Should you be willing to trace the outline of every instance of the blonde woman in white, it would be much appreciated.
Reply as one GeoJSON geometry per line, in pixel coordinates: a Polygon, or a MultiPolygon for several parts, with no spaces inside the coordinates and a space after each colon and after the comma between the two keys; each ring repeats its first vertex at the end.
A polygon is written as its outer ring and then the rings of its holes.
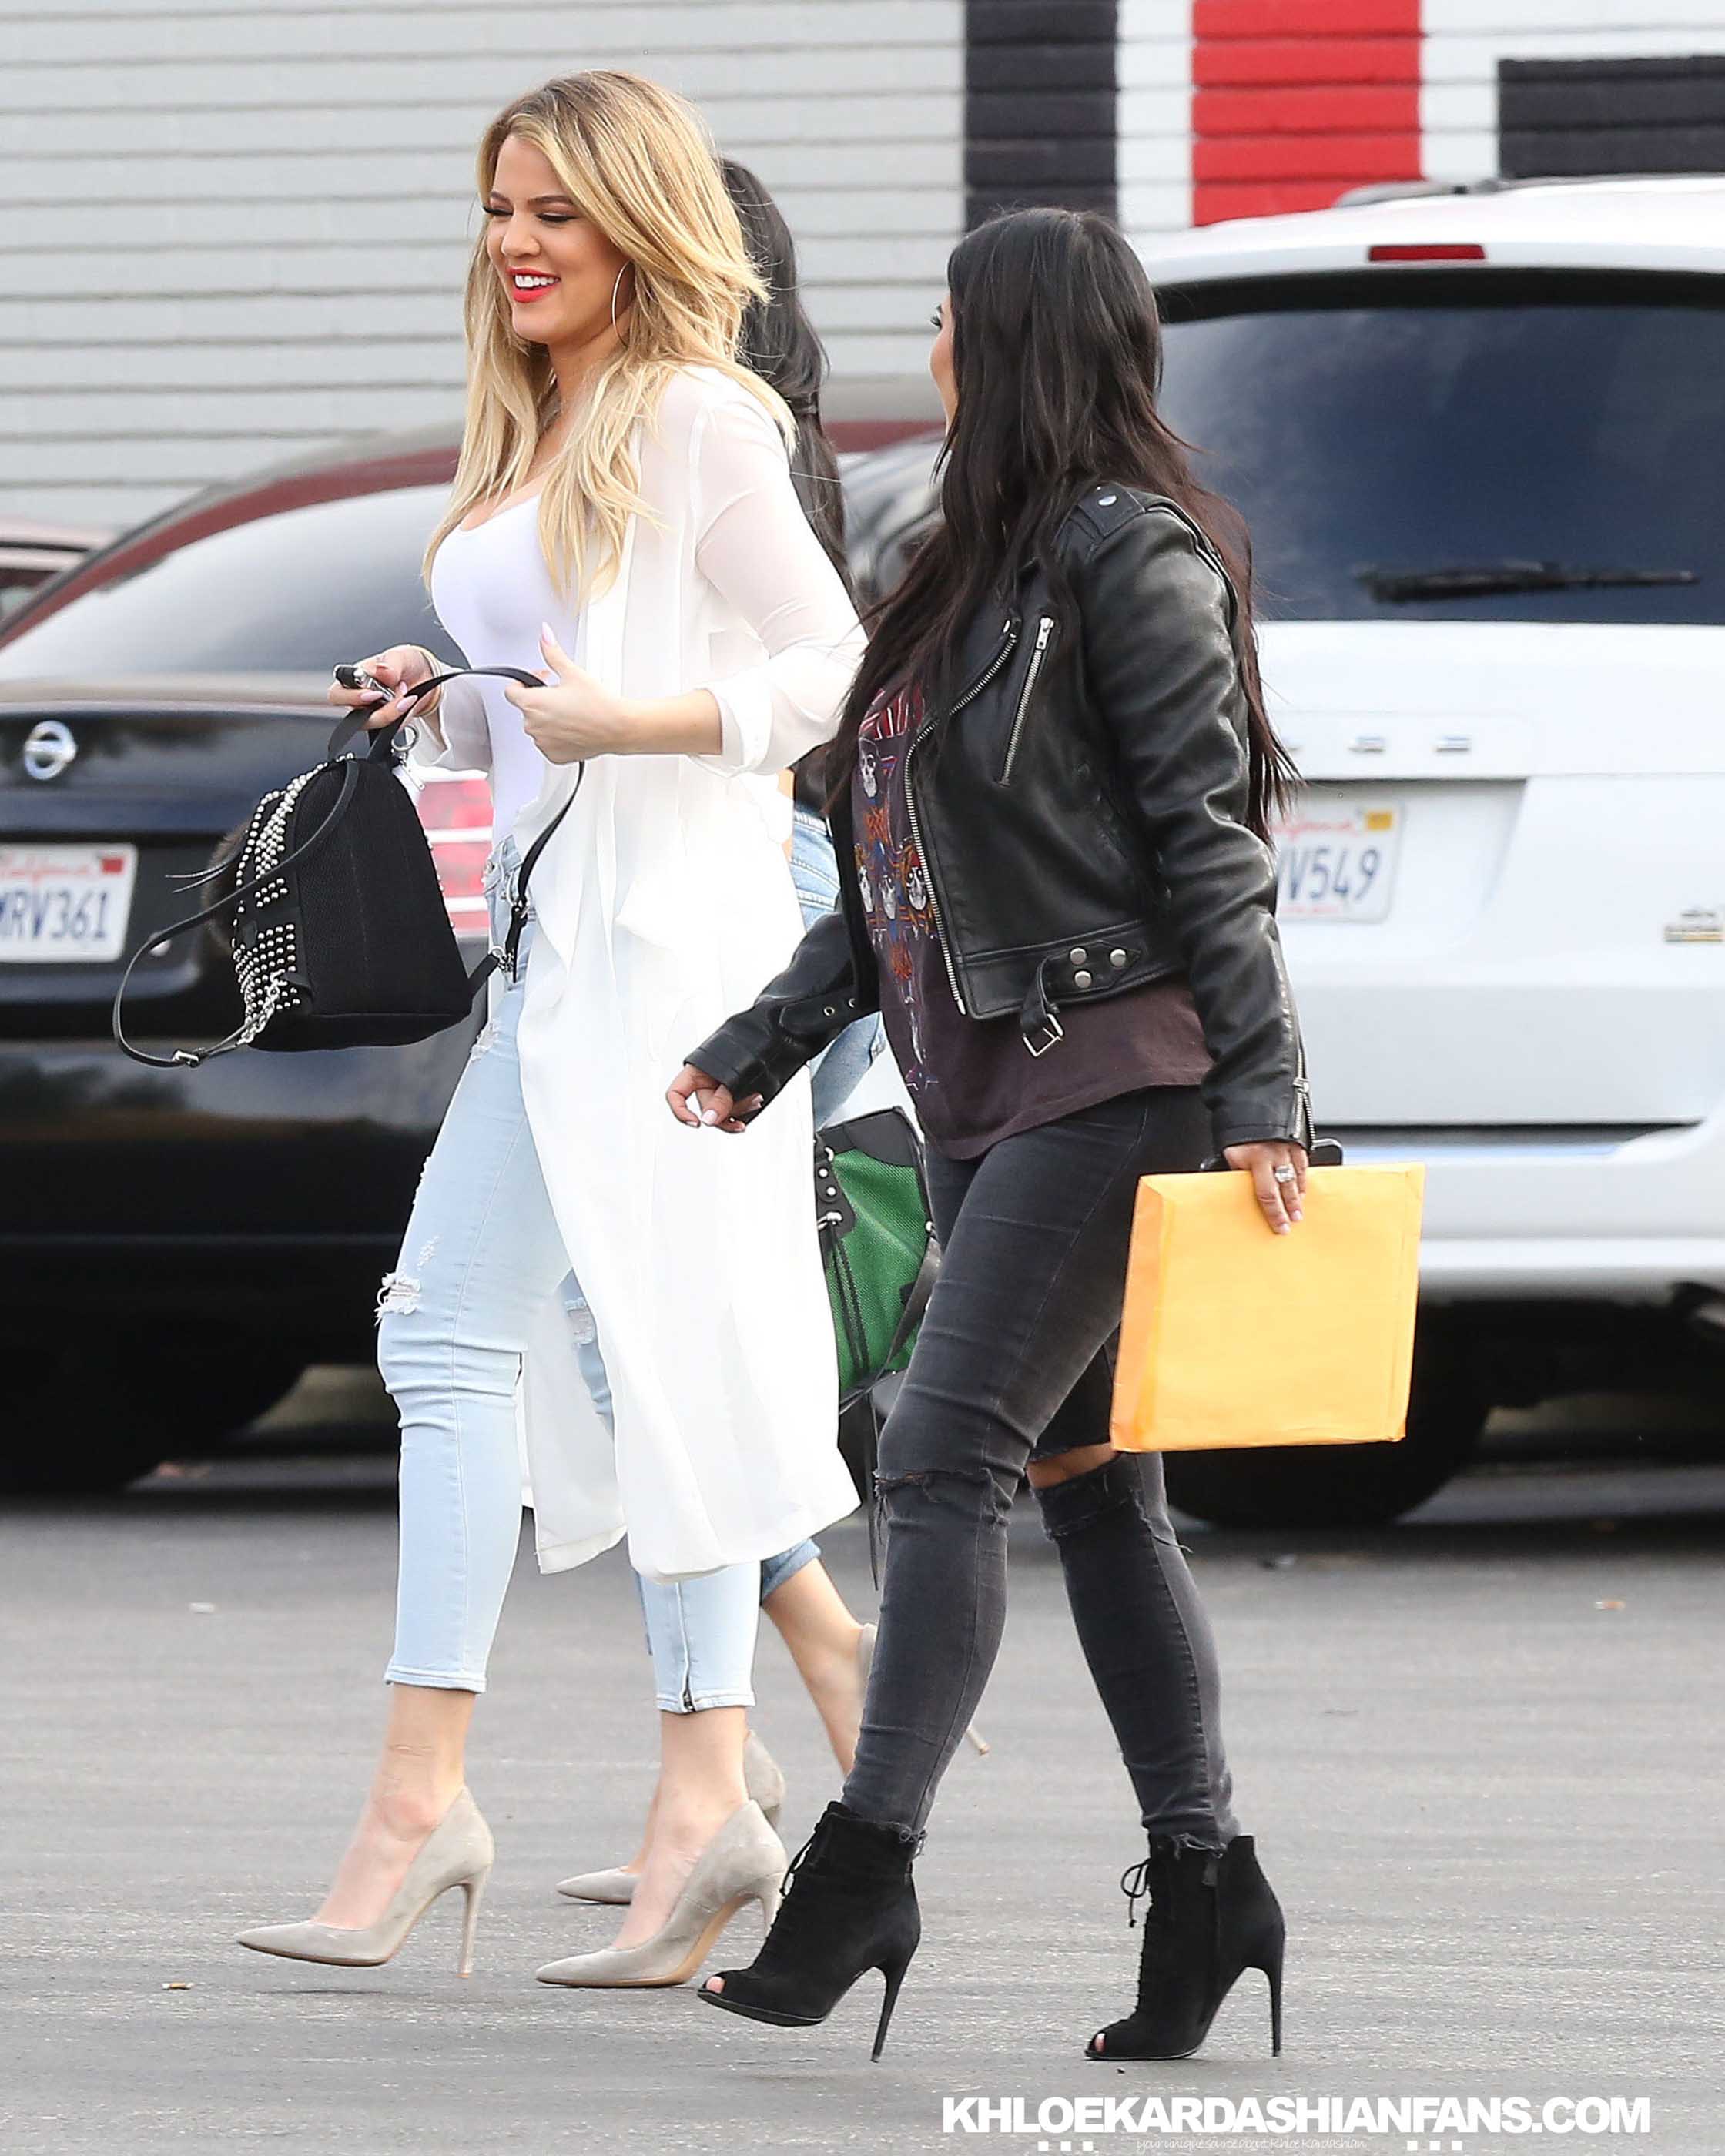
{"type": "MultiPolygon", "coordinates": [[[[781,967],[801,936],[777,773],[829,737],[862,641],[846,593],[798,506],[786,450],[794,430],[779,399],[732,359],[742,309],[760,288],[704,131],[683,101],[638,76],[598,72],[557,80],[511,103],[486,129],[477,161],[486,223],[466,285],[470,383],[465,440],[449,503],[425,557],[436,610],[472,664],[526,667],[544,689],[459,679],[427,696],[415,757],[490,773],[495,800],[494,927],[501,927],[521,859],[566,808],[532,874],[523,963],[503,982],[427,1167],[398,1267],[381,1298],[380,1364],[403,1416],[400,1588],[383,1753],[357,1830],[316,1917],[241,1934],[257,1950],[362,1967],[388,1958],[432,1899],[463,1886],[471,1925],[493,1845],[465,1784],[465,1739],[515,1554],[520,1521],[516,1378],[542,1570],[572,1568],[621,1540],[648,1581],[680,1581],[699,1613],[699,1661],[649,1620],[663,1715],[660,1794],[646,1858],[614,1948],[542,1972],[549,1981],[612,1984],[684,1981],[742,1900],[773,1909],[785,1853],[743,1784],[742,1758],[762,1567],[855,1506],[833,1440],[836,1383],[829,1315],[812,1227],[808,1089],[757,1152],[673,1124],[660,1107],[663,1072],[781,967]]],[[[368,715],[377,724],[413,709],[429,655],[400,645],[363,662],[398,695],[368,715]]]]}

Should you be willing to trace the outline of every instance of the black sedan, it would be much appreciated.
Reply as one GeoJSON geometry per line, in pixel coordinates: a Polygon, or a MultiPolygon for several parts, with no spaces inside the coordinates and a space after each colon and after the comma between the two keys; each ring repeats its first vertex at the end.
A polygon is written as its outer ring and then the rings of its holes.
{"type": "MultiPolygon", "coordinates": [[[[418,572],[423,546],[445,502],[457,448],[443,429],[369,439],[198,495],[80,561],[33,593],[0,630],[0,1398],[5,1409],[0,1491],[98,1491],[223,1436],[274,1404],[311,1362],[369,1361],[377,1282],[393,1260],[418,1174],[479,1020],[413,1046],[291,1057],[234,1054],[191,1070],[155,1071],[123,1058],[109,1040],[110,1003],[129,951],[199,902],[196,879],[257,799],[320,759],[336,717],[325,700],[331,662],[407,639],[460,663],[431,609],[418,572]]],[[[127,1032],[151,1046],[219,1040],[237,1019],[233,973],[220,937],[209,932],[146,957],[127,994],[127,1032]]],[[[437,773],[417,796],[457,932],[481,937],[490,807],[483,781],[437,773]]],[[[869,564],[896,533],[904,488],[896,449],[871,489],[872,457],[846,459],[857,484],[856,537],[869,564]]]]}
{"type": "MultiPolygon", "coordinates": [[[[198,901],[187,886],[260,794],[319,760],[335,716],[324,700],[331,660],[408,637],[456,661],[418,578],[422,544],[446,496],[454,451],[442,434],[372,444],[200,495],[85,559],[33,595],[0,636],[0,1297],[7,1431],[0,1485],[15,1490],[108,1487],[243,1424],[286,1391],[308,1362],[366,1359],[377,1280],[392,1260],[420,1167],[469,1046],[466,1026],[410,1049],[343,1051],[311,1059],[234,1055],[191,1072],[150,1070],[121,1057],[109,1041],[109,1004],[129,949],[198,901]]],[[[215,1040],[234,1024],[234,978],[219,940],[207,934],[144,960],[128,1000],[128,1029],[151,1043],[215,1040]]],[[[459,927],[483,928],[479,879],[490,834],[484,783],[449,780],[418,796],[459,927]]]]}

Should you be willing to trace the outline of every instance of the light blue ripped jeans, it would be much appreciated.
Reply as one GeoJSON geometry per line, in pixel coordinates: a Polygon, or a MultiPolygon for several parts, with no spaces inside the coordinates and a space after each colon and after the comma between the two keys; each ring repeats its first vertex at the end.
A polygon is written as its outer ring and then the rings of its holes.
{"type": "MultiPolygon", "coordinates": [[[[560,1296],[569,1314],[571,1355],[602,1416],[610,1420],[610,1390],[592,1315],[569,1267],[523,1110],[516,1038],[535,927],[530,913],[516,983],[506,984],[476,1043],[429,1158],[398,1263],[379,1296],[379,1367],[401,1415],[400,1546],[396,1640],[386,1681],[481,1692],[490,1649],[516,1555],[522,1502],[514,1395],[526,1343],[547,1299],[560,1296]]],[[[737,1565],[670,1585],[641,1582],[658,1704],[668,1712],[752,1704],[752,1671],[759,1600],[819,1552],[809,1542],[762,1565],[737,1565]]],[[[494,941],[501,942],[518,857],[507,838],[495,849],[485,877],[494,941]]]]}
{"type": "MultiPolygon", "coordinates": [[[[689,1702],[667,1697],[663,1678],[668,1640],[680,1641],[687,1669],[698,1674],[716,1659],[712,1635],[721,1620],[712,1583],[726,1576],[719,1573],[674,1584],[637,1578],[662,1711],[675,1712],[689,1702]]],[[[813,1065],[814,1115],[817,1126],[834,1117],[879,1051],[882,1040],[878,1016],[855,1021],[813,1065]]],[[[806,927],[830,910],[839,899],[834,848],[824,821],[796,804],[791,861],[793,883],[806,927]]],[[[762,1603],[792,1575],[821,1553],[815,1542],[808,1539],[762,1563],[760,1568],[759,1600],[762,1603]]],[[[586,1362],[582,1366],[597,1403],[609,1397],[602,1368],[595,1386],[586,1362]]],[[[702,1695],[697,1682],[693,1699],[700,1706],[726,1703],[702,1695]]]]}

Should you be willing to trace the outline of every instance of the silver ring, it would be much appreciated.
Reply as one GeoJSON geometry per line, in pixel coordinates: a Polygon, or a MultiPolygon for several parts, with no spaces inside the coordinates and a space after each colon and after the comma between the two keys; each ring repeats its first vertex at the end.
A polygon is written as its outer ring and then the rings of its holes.
{"type": "Polygon", "coordinates": [[[1276,1167],[1273,1171],[1273,1179],[1279,1184],[1285,1184],[1296,1181],[1296,1170],[1291,1164],[1284,1163],[1276,1167]]]}

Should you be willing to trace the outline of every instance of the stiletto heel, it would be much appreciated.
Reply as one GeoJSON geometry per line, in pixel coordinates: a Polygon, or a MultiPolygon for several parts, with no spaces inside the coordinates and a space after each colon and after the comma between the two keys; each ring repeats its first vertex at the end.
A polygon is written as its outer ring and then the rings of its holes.
{"type": "Polygon", "coordinates": [[[490,1869],[488,1866],[485,1871],[464,1882],[465,1906],[457,1974],[463,1978],[470,1978],[479,1912],[490,1869]]]}
{"type": "Polygon", "coordinates": [[[468,1974],[479,1897],[495,1858],[495,1845],[489,1828],[465,1786],[413,1861],[384,1914],[372,1926],[347,1928],[310,1922],[258,1927],[239,1934],[237,1943],[250,1949],[281,1957],[341,1967],[373,1968],[390,1961],[426,1910],[449,1889],[460,1885],[467,1891],[459,1974],[468,1974]]]}
{"type": "Polygon", "coordinates": [[[864,1820],[832,1803],[785,1876],[783,1899],[759,1954],[749,1969],[721,1972],[722,1991],[703,1988],[699,1994],[711,2006],[770,2025],[808,2027],[821,2023],[864,1973],[880,1969],[886,1984],[871,2056],[878,2061],[906,1970],[920,1943],[920,1917],[910,1866],[922,1836],[893,1826],[864,1820]]]}
{"type": "Polygon", "coordinates": [[[1132,2015],[1100,2030],[1086,2049],[1096,2059],[1168,2059],[1189,2056],[1201,2046],[1219,2007],[1245,1969],[1263,1969],[1270,1986],[1273,2056],[1280,2056],[1281,2036],[1281,1979],[1286,1929],[1281,1910],[1255,1858],[1252,1837],[1240,1835],[1218,1855],[1153,1838],[1148,1856],[1122,1877],[1133,1922],[1137,1901],[1147,1895],[1137,2003],[1132,2015]]]}
{"type": "Polygon", "coordinates": [[[880,2015],[871,2053],[871,2061],[878,2061],[881,2055],[888,2028],[908,1964],[908,1958],[889,1969],[883,1966],[882,1974],[885,1979],[885,1988],[880,2015]]]}

